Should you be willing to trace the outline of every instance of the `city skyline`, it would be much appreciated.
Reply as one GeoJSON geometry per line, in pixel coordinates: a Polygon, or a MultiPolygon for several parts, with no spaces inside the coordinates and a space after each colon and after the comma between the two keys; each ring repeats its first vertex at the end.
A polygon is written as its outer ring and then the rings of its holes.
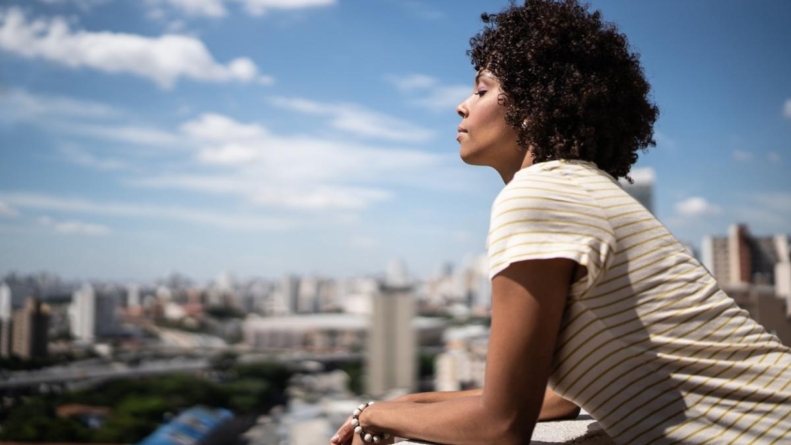
{"type": "MultiPolygon", "coordinates": [[[[402,258],[413,276],[426,277],[444,263],[484,253],[491,203],[503,185],[494,170],[467,166],[457,157],[455,105],[470,93],[473,73],[466,54],[468,39],[481,28],[480,13],[497,11],[508,3],[462,1],[439,5],[418,1],[369,3],[338,0],[305,0],[273,3],[253,0],[223,1],[10,0],[0,7],[0,158],[0,274],[48,271],[68,279],[151,280],[177,271],[202,282],[228,270],[241,277],[279,277],[289,273],[331,276],[359,276],[381,273],[392,258],[402,258]]],[[[781,2],[752,5],[735,1],[670,2],[638,4],[601,0],[590,3],[625,33],[640,57],[661,114],[655,129],[656,147],[641,155],[634,177],[654,179],[653,212],[682,241],[699,246],[705,235],[726,234],[731,223],[745,223],[757,234],[791,233],[791,180],[786,173],[791,154],[791,60],[781,57],[788,44],[791,5],[781,2]]]]}

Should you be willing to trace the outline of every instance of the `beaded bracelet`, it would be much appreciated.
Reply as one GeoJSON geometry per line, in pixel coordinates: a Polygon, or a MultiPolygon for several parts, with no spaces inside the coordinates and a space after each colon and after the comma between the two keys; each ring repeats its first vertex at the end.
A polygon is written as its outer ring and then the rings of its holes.
{"type": "Polygon", "coordinates": [[[375,402],[371,401],[367,403],[359,405],[359,407],[353,411],[352,416],[351,424],[354,428],[354,433],[360,435],[364,442],[372,442],[377,444],[384,440],[388,440],[390,436],[387,432],[381,435],[368,433],[365,432],[360,424],[359,417],[363,410],[375,402]]]}

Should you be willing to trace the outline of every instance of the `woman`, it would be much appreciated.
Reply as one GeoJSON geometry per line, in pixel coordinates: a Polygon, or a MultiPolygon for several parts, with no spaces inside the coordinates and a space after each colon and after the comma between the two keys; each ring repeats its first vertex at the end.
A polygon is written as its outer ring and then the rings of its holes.
{"type": "MultiPolygon", "coordinates": [[[[658,114],[636,55],[630,52],[626,37],[575,1],[527,0],[523,7],[512,6],[496,15],[483,15],[486,28],[471,40],[470,56],[477,72],[472,95],[456,108],[462,120],[457,137],[464,162],[494,167],[506,184],[493,206],[487,246],[492,280],[492,324],[483,391],[424,395],[366,406],[353,417],[364,435],[409,437],[444,444],[528,444],[537,418],[552,418],[550,408],[560,406],[560,417],[577,415],[565,398],[590,413],[617,443],[646,445],[661,443],[716,444],[791,443],[791,352],[753,320],[719,289],[714,279],[648,211],[623,191],[616,178],[627,177],[639,151],[654,145],[652,128],[658,114]],[[544,397],[547,383],[556,392],[544,397]]],[[[333,443],[364,443],[348,424],[340,429],[333,443]]]]}

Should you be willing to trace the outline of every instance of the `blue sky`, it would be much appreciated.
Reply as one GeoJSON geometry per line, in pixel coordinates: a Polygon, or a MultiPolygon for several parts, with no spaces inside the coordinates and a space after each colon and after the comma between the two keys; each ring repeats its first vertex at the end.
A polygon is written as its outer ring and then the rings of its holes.
{"type": "MultiPolygon", "coordinates": [[[[455,105],[469,93],[474,75],[466,54],[469,38],[480,29],[480,12],[501,10],[506,1],[222,0],[5,0],[0,8],[0,273],[50,271],[70,278],[147,279],[178,271],[202,280],[227,270],[242,276],[276,277],[284,273],[314,273],[342,276],[380,272],[391,258],[402,258],[415,275],[427,276],[444,262],[483,252],[491,202],[503,185],[494,170],[465,166],[457,155],[455,105]]],[[[655,128],[658,146],[642,156],[637,166],[655,177],[656,214],[679,238],[697,245],[706,233],[726,233],[729,223],[744,222],[757,234],[788,233],[791,217],[791,66],[791,3],[784,1],[671,1],[655,2],[594,1],[591,6],[619,26],[639,53],[662,114],[655,128]]]]}

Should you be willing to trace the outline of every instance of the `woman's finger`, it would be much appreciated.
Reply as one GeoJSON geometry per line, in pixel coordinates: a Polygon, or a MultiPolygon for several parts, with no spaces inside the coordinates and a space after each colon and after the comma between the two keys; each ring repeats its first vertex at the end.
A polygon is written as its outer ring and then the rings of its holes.
{"type": "Polygon", "coordinates": [[[330,443],[337,445],[344,445],[349,442],[353,433],[353,429],[351,425],[351,421],[352,417],[350,416],[338,430],[335,435],[331,438],[330,443]]]}

